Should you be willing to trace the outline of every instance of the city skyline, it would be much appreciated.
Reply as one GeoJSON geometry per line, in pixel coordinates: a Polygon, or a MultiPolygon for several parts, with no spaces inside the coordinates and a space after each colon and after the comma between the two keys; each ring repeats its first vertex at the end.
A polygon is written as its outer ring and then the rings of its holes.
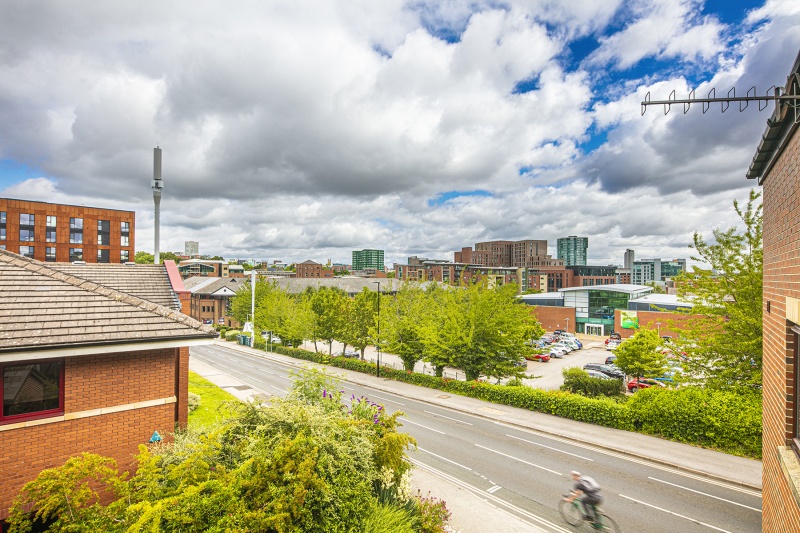
{"type": "Polygon", "coordinates": [[[161,251],[183,251],[185,241],[198,241],[206,255],[347,263],[353,250],[384,249],[387,266],[414,256],[448,259],[464,244],[497,240],[545,239],[554,258],[557,239],[577,234],[590,238],[588,264],[622,264],[625,249],[634,249],[638,257],[689,258],[692,233],[738,224],[732,200],[744,201],[754,182],[743,179],[772,107],[707,111],[652,108],[642,117],[639,104],[649,91],[653,100],[716,90],[717,95],[783,85],[790,60],[800,48],[800,4],[790,1],[621,0],[606,2],[511,1],[500,6],[491,2],[309,2],[242,3],[235,11],[212,2],[121,3],[112,11],[90,2],[8,2],[0,27],[0,197],[136,211],[136,251],[153,252],[152,149],[162,147],[164,186],[161,207],[161,251]]]}

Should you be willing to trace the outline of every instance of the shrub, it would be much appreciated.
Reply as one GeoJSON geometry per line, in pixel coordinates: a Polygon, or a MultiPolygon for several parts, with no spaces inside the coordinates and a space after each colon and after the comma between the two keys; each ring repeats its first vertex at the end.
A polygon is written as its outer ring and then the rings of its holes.
{"type": "Polygon", "coordinates": [[[188,396],[188,403],[187,401],[188,408],[188,412],[191,413],[199,407],[201,403],[201,397],[197,394],[189,391],[188,396]]]}
{"type": "Polygon", "coordinates": [[[447,508],[445,502],[430,495],[423,497],[418,493],[416,497],[420,515],[420,533],[443,533],[447,531],[447,524],[451,516],[450,512],[447,508]]]}
{"type": "Polygon", "coordinates": [[[608,380],[600,378],[590,377],[588,373],[584,370],[576,367],[570,367],[563,370],[564,383],[561,387],[561,390],[583,395],[588,397],[609,396],[620,396],[623,392],[623,385],[622,380],[608,380]]]}
{"type": "Polygon", "coordinates": [[[241,334],[242,332],[238,330],[229,330],[224,334],[225,340],[230,341],[236,341],[236,336],[241,334]]]}

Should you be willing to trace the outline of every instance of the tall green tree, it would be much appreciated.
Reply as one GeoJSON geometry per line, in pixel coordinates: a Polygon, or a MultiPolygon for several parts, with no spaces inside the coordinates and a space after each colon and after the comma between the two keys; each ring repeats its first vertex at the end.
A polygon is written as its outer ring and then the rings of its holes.
{"type": "Polygon", "coordinates": [[[154,255],[150,253],[142,251],[137,251],[134,257],[135,264],[154,264],[154,255]]]}
{"type": "Polygon", "coordinates": [[[678,293],[680,297],[693,303],[685,320],[673,321],[671,327],[679,331],[678,343],[681,351],[686,353],[685,369],[699,381],[710,387],[759,386],[762,380],[762,277],[763,260],[762,239],[762,209],[759,192],[751,190],[747,204],[742,208],[736,200],[733,207],[745,226],[742,232],[733,227],[726,230],[718,229],[713,231],[713,242],[707,242],[700,233],[695,233],[693,247],[697,252],[691,258],[708,266],[704,267],[696,266],[691,272],[678,277],[678,293]]]}
{"type": "Polygon", "coordinates": [[[490,288],[484,283],[476,283],[469,286],[441,292],[440,305],[436,307],[431,306],[432,314],[424,323],[421,334],[427,357],[436,367],[444,363],[464,371],[468,380],[475,380],[482,375],[499,378],[517,375],[521,372],[515,364],[522,356],[532,350],[524,342],[542,332],[541,328],[533,318],[528,307],[516,298],[517,290],[514,284],[490,288]]]}
{"type": "Polygon", "coordinates": [[[328,345],[330,354],[332,354],[332,347],[333,341],[344,337],[343,333],[346,325],[347,306],[349,302],[347,295],[339,289],[327,287],[321,287],[314,292],[310,299],[310,305],[315,317],[315,338],[325,341],[328,345]]]}
{"type": "MultiPolygon", "coordinates": [[[[396,294],[391,296],[384,296],[381,303],[380,330],[380,340],[383,349],[400,357],[406,370],[413,370],[415,364],[423,358],[424,348],[420,333],[420,324],[430,305],[434,302],[436,297],[422,290],[418,284],[404,283],[396,294]]],[[[372,336],[377,339],[377,328],[373,327],[372,336]]],[[[436,285],[431,285],[431,291],[437,290],[436,285]]]]}
{"type": "Polygon", "coordinates": [[[361,353],[361,359],[364,359],[364,350],[373,340],[371,332],[376,323],[378,306],[378,299],[379,295],[365,287],[362,291],[356,295],[348,308],[349,311],[343,333],[342,342],[351,345],[361,353]]]}
{"type": "Polygon", "coordinates": [[[655,330],[641,328],[631,337],[617,347],[615,351],[616,359],[615,364],[628,375],[638,378],[645,377],[658,377],[664,374],[667,362],[661,346],[662,340],[655,330]]]}

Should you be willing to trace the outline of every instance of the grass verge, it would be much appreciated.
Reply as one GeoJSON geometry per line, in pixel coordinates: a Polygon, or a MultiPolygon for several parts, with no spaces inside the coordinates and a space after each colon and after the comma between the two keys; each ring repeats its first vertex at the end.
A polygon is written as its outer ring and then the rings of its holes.
{"type": "Polygon", "coordinates": [[[233,411],[228,402],[240,402],[237,398],[194,372],[189,371],[189,392],[199,395],[201,399],[199,407],[188,414],[188,423],[190,427],[206,427],[214,424],[229,416],[233,411]]]}

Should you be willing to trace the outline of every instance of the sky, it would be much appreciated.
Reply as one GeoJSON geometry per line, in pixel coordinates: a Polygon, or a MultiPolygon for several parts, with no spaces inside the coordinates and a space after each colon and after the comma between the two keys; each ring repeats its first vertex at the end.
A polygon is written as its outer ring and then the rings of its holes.
{"type": "Polygon", "coordinates": [[[745,93],[754,85],[761,96],[772,86],[783,86],[800,47],[800,3],[796,0],[525,0],[492,1],[422,0],[126,1],[4,0],[0,9],[0,197],[136,211],[135,250],[153,252],[152,148],[163,148],[160,250],[182,252],[186,240],[198,241],[201,254],[245,259],[350,263],[352,249],[383,248],[387,266],[414,256],[453,260],[453,251],[489,240],[546,239],[554,257],[557,237],[588,236],[590,265],[622,264],[625,249],[634,249],[638,258],[689,258],[693,232],[709,237],[714,229],[738,225],[732,201],[744,201],[757,183],[744,177],[774,106],[707,110],[651,107],[642,117],[640,103],[648,92],[655,101],[675,95],[745,93]]]}

